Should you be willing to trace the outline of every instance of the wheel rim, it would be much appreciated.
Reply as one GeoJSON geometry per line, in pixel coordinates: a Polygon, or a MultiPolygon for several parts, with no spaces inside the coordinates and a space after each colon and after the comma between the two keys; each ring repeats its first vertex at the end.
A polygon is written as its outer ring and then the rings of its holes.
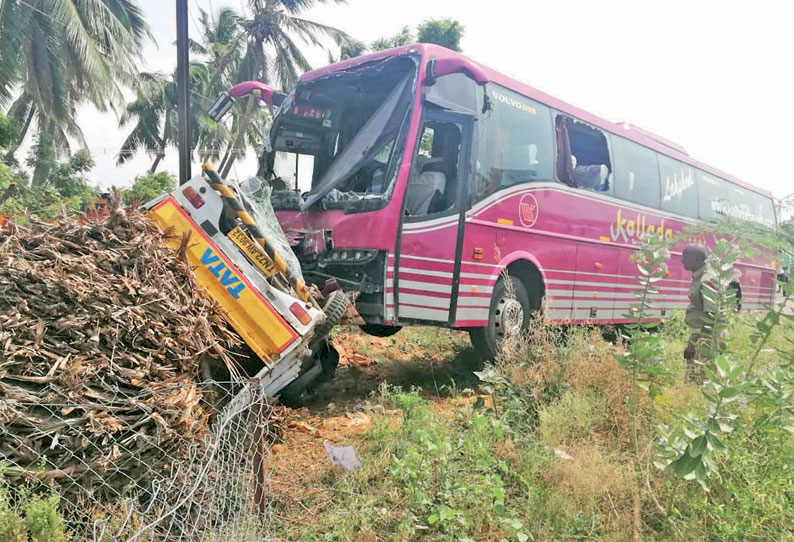
{"type": "Polygon", "coordinates": [[[523,324],[524,310],[520,302],[514,298],[502,298],[498,303],[494,321],[495,330],[498,336],[503,337],[506,335],[512,335],[520,332],[523,324]]]}

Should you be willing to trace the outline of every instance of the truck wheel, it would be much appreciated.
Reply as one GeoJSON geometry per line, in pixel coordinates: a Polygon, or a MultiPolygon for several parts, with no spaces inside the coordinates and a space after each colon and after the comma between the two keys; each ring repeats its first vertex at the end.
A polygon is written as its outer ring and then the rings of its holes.
{"type": "Polygon", "coordinates": [[[281,391],[279,395],[282,404],[291,408],[298,408],[303,406],[305,400],[318,385],[332,379],[339,362],[339,353],[328,340],[324,340],[313,354],[314,364],[305,372],[281,391]]]}
{"type": "Polygon", "coordinates": [[[326,340],[323,343],[317,354],[322,367],[322,371],[321,375],[315,383],[319,383],[328,381],[332,379],[338,366],[340,358],[339,353],[336,349],[330,342],[326,340]]]}
{"type": "Polygon", "coordinates": [[[323,308],[326,318],[325,322],[315,327],[314,332],[314,336],[310,344],[310,348],[315,351],[322,347],[321,343],[327,336],[333,328],[337,326],[350,306],[350,301],[346,294],[341,290],[336,290],[330,294],[323,308]]]}
{"type": "Polygon", "coordinates": [[[486,326],[470,330],[470,338],[475,351],[486,360],[496,360],[501,350],[501,345],[505,335],[522,332],[526,330],[533,309],[527,290],[521,281],[514,277],[506,277],[511,284],[512,296],[505,283],[505,278],[500,278],[494,288],[490,305],[488,322],[486,326]]]}

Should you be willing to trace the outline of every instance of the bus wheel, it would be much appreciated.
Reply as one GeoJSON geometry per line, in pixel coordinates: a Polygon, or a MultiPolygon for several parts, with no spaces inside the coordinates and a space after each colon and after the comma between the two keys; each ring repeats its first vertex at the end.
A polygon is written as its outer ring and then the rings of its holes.
{"type": "Polygon", "coordinates": [[[395,326],[379,324],[365,324],[359,327],[364,332],[372,336],[384,338],[392,336],[398,333],[403,328],[399,326],[395,326]]]}
{"type": "Polygon", "coordinates": [[[488,322],[487,326],[471,329],[470,334],[473,347],[478,354],[488,360],[495,360],[498,356],[505,336],[524,331],[527,327],[532,311],[529,295],[523,283],[515,277],[508,277],[510,289],[501,277],[495,285],[490,305],[488,322]]]}

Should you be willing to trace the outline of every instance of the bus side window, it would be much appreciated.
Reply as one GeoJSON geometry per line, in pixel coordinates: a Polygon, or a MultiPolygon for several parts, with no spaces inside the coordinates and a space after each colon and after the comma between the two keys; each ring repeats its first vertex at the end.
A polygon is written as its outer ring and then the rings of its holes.
{"type": "Polygon", "coordinates": [[[628,201],[655,208],[660,208],[660,177],[656,153],[650,149],[617,136],[613,136],[615,196],[628,201]]]}
{"type": "Polygon", "coordinates": [[[733,218],[766,225],[773,228],[775,224],[774,208],[771,200],[759,194],[750,191],[731,182],[727,182],[729,207],[728,214],[733,218]]]}
{"type": "Polygon", "coordinates": [[[458,168],[460,154],[461,136],[460,126],[453,122],[428,121],[423,127],[420,137],[420,141],[414,161],[412,174],[406,190],[406,198],[405,213],[410,216],[422,216],[445,211],[454,206],[457,192],[458,168]]]}
{"type": "Polygon", "coordinates": [[[727,216],[728,210],[728,198],[726,182],[722,179],[710,175],[696,169],[696,177],[698,192],[698,197],[699,217],[702,219],[709,219],[727,216]]]}
{"type": "Polygon", "coordinates": [[[661,208],[666,211],[694,218],[698,218],[698,196],[695,184],[695,176],[694,169],[690,166],[664,155],[659,154],[658,157],[661,180],[661,208]]]}
{"type": "Polygon", "coordinates": [[[557,159],[556,163],[558,179],[568,185],[600,192],[607,192],[611,191],[610,180],[612,172],[608,140],[604,133],[594,127],[563,115],[557,115],[555,123],[557,146],[557,159]]]}
{"type": "Polygon", "coordinates": [[[474,153],[474,173],[472,191],[472,202],[477,202],[500,189],[521,183],[554,179],[553,166],[553,132],[550,109],[545,106],[516,93],[495,85],[487,85],[485,105],[477,123],[477,147],[474,153]]]}

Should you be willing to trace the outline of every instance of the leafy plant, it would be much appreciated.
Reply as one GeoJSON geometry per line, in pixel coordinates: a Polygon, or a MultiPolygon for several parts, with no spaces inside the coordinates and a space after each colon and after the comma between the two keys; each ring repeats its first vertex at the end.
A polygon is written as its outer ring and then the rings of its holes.
{"type": "Polygon", "coordinates": [[[666,373],[660,363],[662,351],[661,337],[657,334],[649,334],[648,329],[654,325],[647,322],[654,307],[653,299],[659,292],[656,283],[665,278],[667,271],[666,263],[669,258],[669,251],[662,237],[658,235],[650,235],[643,240],[634,256],[637,266],[640,289],[636,294],[636,300],[630,307],[630,313],[624,316],[633,320],[627,327],[628,332],[624,337],[628,350],[615,356],[617,361],[628,370],[631,380],[631,391],[628,400],[631,422],[631,440],[633,452],[632,457],[635,476],[633,495],[633,536],[635,541],[641,540],[641,510],[639,480],[644,476],[641,465],[641,453],[638,435],[640,393],[644,390],[649,395],[651,402],[659,395],[660,389],[657,380],[666,373]]]}
{"type": "Polygon", "coordinates": [[[65,539],[65,530],[59,510],[59,497],[52,493],[43,494],[32,492],[27,486],[20,486],[15,494],[16,506],[12,505],[8,489],[2,485],[2,470],[0,470],[0,542],[60,542],[65,539]]]}
{"type": "Polygon", "coordinates": [[[130,204],[134,202],[141,203],[147,202],[161,195],[174,189],[176,182],[174,178],[170,173],[163,172],[148,174],[136,177],[130,189],[124,190],[123,195],[125,203],[130,204]]]}

